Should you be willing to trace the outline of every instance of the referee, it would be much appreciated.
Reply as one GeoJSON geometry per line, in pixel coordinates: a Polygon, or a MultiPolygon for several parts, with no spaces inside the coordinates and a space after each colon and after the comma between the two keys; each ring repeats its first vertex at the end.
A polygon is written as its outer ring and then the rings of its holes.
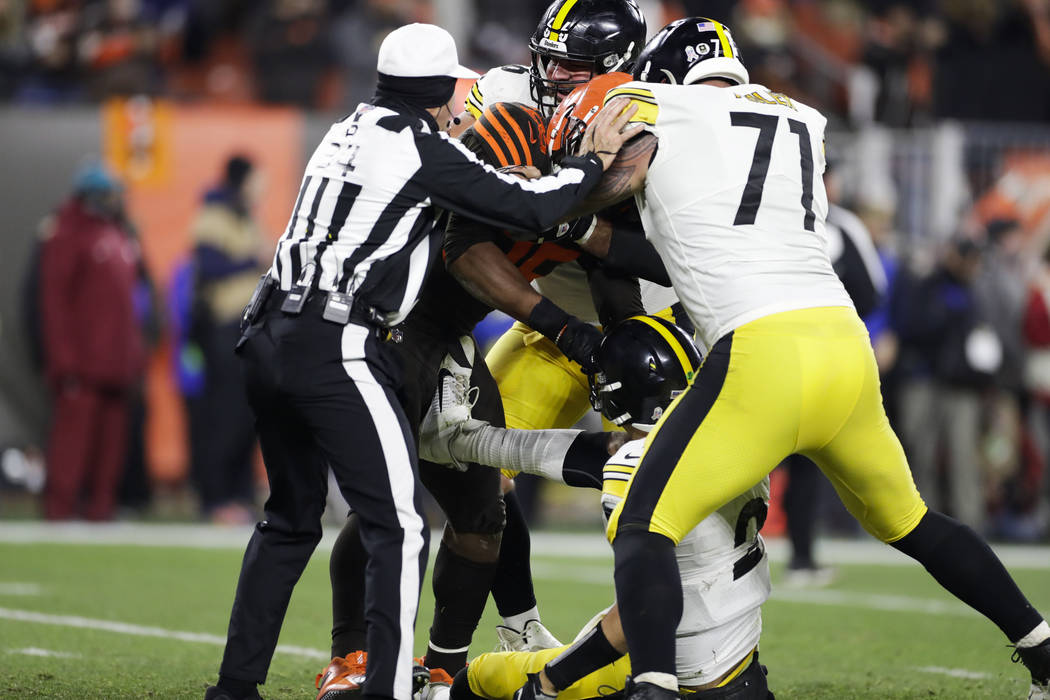
{"type": "Polygon", "coordinates": [[[428,531],[422,514],[414,442],[395,394],[401,370],[382,340],[386,328],[402,321],[416,302],[430,264],[440,249],[446,210],[520,231],[544,231],[559,221],[597,184],[603,171],[635,129],[620,132],[632,112],[605,111],[594,120],[587,156],[566,159],[559,174],[528,181],[495,171],[441,131],[449,118],[456,79],[478,76],[459,65],[455,42],[447,32],[433,25],[411,24],[391,32],[380,46],[376,98],[330,128],[311,158],[287,228],[278,244],[275,259],[245,311],[246,328],[238,344],[270,486],[264,520],[257,525],[245,552],[217,685],[207,689],[205,700],[259,699],[257,684],[264,683],[292,590],[322,534],[320,519],[325,504],[327,467],[332,467],[343,496],[360,518],[361,537],[370,559],[365,577],[369,660],[364,697],[410,700],[412,648],[419,591],[427,559],[428,531]]]}

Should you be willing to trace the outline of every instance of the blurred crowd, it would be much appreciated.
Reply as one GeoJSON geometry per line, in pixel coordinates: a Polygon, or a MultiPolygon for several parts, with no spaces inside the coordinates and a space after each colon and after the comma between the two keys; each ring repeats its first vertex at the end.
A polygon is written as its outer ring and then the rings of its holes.
{"type": "MultiPolygon", "coordinates": [[[[390,29],[410,21],[429,21],[448,26],[457,37],[467,63],[479,68],[529,61],[524,42],[547,3],[543,0],[508,2],[501,0],[0,0],[0,98],[25,103],[63,103],[131,94],[164,95],[184,100],[255,101],[322,109],[342,109],[372,95],[377,44],[390,29]]],[[[1050,0],[640,0],[652,33],[670,20],[689,15],[707,16],[730,24],[756,82],[795,95],[847,124],[878,122],[893,126],[919,125],[938,119],[1044,121],[1050,118],[1050,0]]]]}

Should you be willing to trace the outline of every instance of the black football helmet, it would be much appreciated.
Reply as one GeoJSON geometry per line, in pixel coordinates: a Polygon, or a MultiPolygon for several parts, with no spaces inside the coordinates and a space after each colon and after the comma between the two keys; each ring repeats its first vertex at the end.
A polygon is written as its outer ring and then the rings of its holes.
{"type": "Polygon", "coordinates": [[[678,20],[666,26],[647,43],[636,61],[633,72],[635,80],[654,83],[689,84],[708,78],[721,78],[740,84],[750,83],[748,72],[742,62],[729,28],[714,20],[701,17],[690,17],[678,20]]]}
{"type": "Polygon", "coordinates": [[[690,337],[675,324],[656,316],[635,316],[615,326],[603,339],[597,353],[597,372],[589,377],[591,405],[617,426],[630,422],[634,427],[645,429],[653,426],[678,394],[685,390],[693,379],[701,363],[700,355],[690,337]]]}
{"type": "Polygon", "coordinates": [[[544,114],[549,116],[562,98],[578,85],[588,82],[593,76],[620,70],[630,71],[629,63],[636,58],[645,42],[646,22],[635,0],[555,0],[546,10],[529,42],[532,59],[530,74],[532,95],[544,114]],[[587,79],[575,81],[559,81],[548,79],[547,72],[550,63],[553,59],[585,63],[591,65],[591,74],[587,79]]]}

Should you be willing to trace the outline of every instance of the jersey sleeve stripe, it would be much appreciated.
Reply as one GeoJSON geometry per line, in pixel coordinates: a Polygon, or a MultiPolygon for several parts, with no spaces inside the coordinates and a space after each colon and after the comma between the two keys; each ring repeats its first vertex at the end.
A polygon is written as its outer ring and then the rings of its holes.
{"type": "Polygon", "coordinates": [[[658,332],[665,341],[673,350],[682,367],[685,377],[691,377],[695,371],[688,359],[680,343],[659,321],[647,316],[635,316],[632,320],[638,320],[650,326],[658,332]]]}
{"type": "Polygon", "coordinates": [[[626,97],[639,108],[630,120],[631,123],[639,122],[654,126],[659,112],[659,106],[653,93],[643,88],[628,88],[615,88],[607,93],[605,103],[617,97],[626,97]]]}
{"type": "Polygon", "coordinates": [[[464,105],[465,109],[476,119],[479,119],[484,109],[484,100],[476,81],[467,96],[464,105]]]}

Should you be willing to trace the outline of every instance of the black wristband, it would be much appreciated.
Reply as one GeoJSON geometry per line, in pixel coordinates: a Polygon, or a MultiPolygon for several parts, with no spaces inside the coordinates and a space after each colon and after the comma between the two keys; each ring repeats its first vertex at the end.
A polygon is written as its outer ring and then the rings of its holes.
{"type": "Polygon", "coordinates": [[[569,314],[545,297],[532,309],[526,322],[529,327],[541,333],[556,343],[571,319],[569,314]]]}

